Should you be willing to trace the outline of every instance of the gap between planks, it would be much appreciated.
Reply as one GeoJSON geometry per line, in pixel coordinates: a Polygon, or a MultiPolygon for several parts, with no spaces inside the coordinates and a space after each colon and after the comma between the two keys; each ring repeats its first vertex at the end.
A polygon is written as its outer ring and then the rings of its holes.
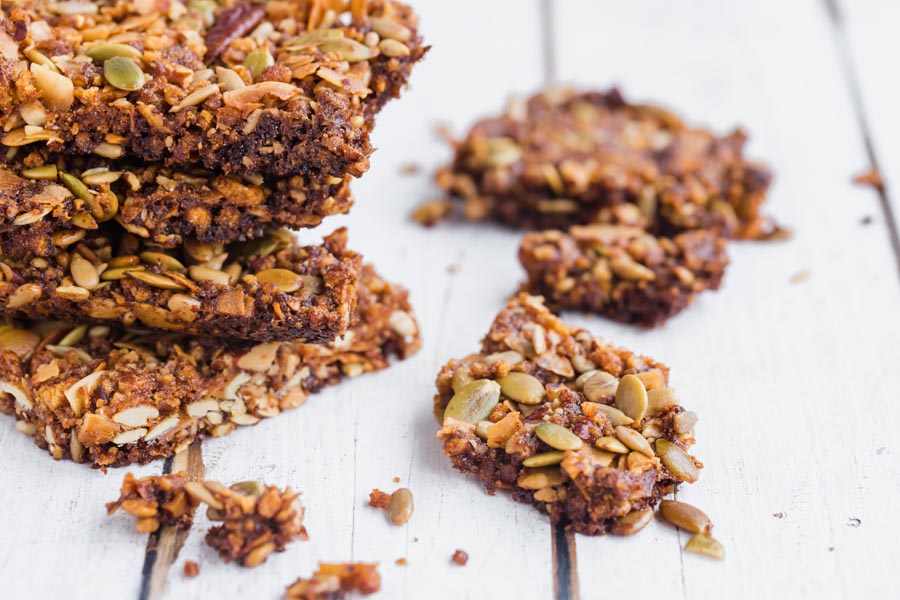
{"type": "MultiPolygon", "coordinates": [[[[872,170],[880,174],[881,172],[870,127],[863,102],[857,73],[850,48],[840,4],[840,0],[823,0],[824,6],[832,25],[832,30],[845,80],[850,94],[850,99],[860,132],[863,138],[864,147],[872,170]]],[[[890,194],[883,185],[874,188],[878,196],[894,257],[898,276],[900,276],[900,229],[890,201],[890,194]]]]}
{"type": "MultiPolygon", "coordinates": [[[[150,535],[147,544],[147,552],[142,569],[139,600],[158,600],[162,598],[170,569],[174,563],[191,530],[168,526],[150,535]]],[[[205,469],[202,457],[201,442],[197,440],[171,458],[166,459],[162,471],[163,475],[185,471],[189,480],[199,481],[204,479],[205,469]]]]}

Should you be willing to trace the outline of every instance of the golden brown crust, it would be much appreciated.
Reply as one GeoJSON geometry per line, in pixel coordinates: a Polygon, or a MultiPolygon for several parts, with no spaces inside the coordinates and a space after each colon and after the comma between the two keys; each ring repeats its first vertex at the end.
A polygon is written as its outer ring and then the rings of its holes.
{"type": "Polygon", "coordinates": [[[544,296],[552,308],[593,312],[619,321],[647,326],[659,325],[686,308],[699,292],[719,289],[728,261],[725,249],[725,239],[707,231],[689,231],[671,238],[656,237],[639,228],[610,225],[572,226],[568,232],[550,231],[528,233],[523,237],[519,251],[519,259],[527,274],[527,280],[522,286],[523,291],[544,296]]]}
{"type": "Polygon", "coordinates": [[[677,116],[657,106],[628,104],[615,88],[607,93],[546,90],[524,102],[513,104],[505,114],[478,122],[456,147],[453,163],[438,173],[437,181],[449,194],[465,201],[464,214],[470,219],[494,219],[518,228],[533,229],[565,228],[577,224],[619,222],[609,211],[618,205],[629,204],[638,207],[641,224],[657,235],[671,235],[690,229],[716,230],[727,237],[759,238],[775,232],[775,226],[759,213],[772,177],[767,169],[743,158],[744,133],[738,130],[724,137],[686,126],[677,116]]]}
{"type": "Polygon", "coordinates": [[[438,376],[435,412],[442,424],[438,436],[455,469],[478,476],[491,494],[497,489],[511,490],[514,499],[528,503],[574,531],[591,535],[610,533],[626,535],[636,532],[652,518],[652,506],[682,481],[695,481],[700,464],[685,452],[693,443],[693,415],[679,407],[667,387],[668,369],[664,365],[608,343],[581,329],[569,328],[545,308],[540,298],[519,294],[500,312],[482,344],[481,352],[443,366],[438,376]],[[625,388],[643,394],[643,403],[627,397],[625,388]]]}
{"type": "Polygon", "coordinates": [[[22,324],[0,330],[0,411],[16,416],[18,428],[58,459],[70,459],[99,467],[119,466],[171,456],[198,438],[222,436],[243,425],[251,425],[305,403],[307,396],[340,380],[387,367],[391,356],[402,359],[419,350],[419,331],[404,289],[382,280],[370,265],[364,267],[358,290],[359,300],[350,330],[330,345],[270,342],[261,344],[226,342],[210,337],[193,338],[171,333],[160,334],[111,328],[39,323],[22,324]]]}
{"type": "Polygon", "coordinates": [[[30,144],[48,145],[53,152],[161,162],[174,168],[197,164],[229,174],[308,175],[318,178],[359,176],[368,168],[369,140],[374,114],[405,85],[411,68],[426,52],[417,30],[417,19],[408,6],[389,0],[344,3],[327,0],[284,0],[252,4],[244,0],[183,3],[177,0],[105,0],[98,2],[28,0],[3,7],[3,27],[0,31],[0,113],[7,132],[1,143],[12,148],[30,144]]]}
{"type": "Polygon", "coordinates": [[[297,339],[312,342],[329,342],[347,329],[355,300],[360,256],[346,248],[346,229],[337,230],[317,246],[301,246],[290,232],[279,230],[262,239],[230,245],[189,243],[167,252],[131,234],[124,233],[117,225],[104,224],[48,257],[3,258],[0,262],[4,280],[0,281],[0,300],[6,307],[3,312],[15,318],[37,319],[46,318],[122,326],[136,326],[201,335],[222,335],[233,339],[264,341],[297,339]]]}

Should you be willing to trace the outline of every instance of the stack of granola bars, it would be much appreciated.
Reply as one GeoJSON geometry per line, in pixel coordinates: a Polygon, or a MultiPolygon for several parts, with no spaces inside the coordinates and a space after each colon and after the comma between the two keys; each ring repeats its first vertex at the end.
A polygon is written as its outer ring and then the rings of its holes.
{"type": "Polygon", "coordinates": [[[338,229],[317,245],[305,245],[285,228],[307,228],[351,208],[350,181],[367,171],[375,116],[388,100],[398,96],[415,64],[426,53],[411,8],[392,0],[72,0],[68,1],[24,0],[3,5],[0,26],[0,119],[5,156],[0,174],[0,411],[15,415],[18,427],[54,456],[101,466],[129,464],[171,455],[199,437],[221,435],[303,403],[308,394],[346,377],[385,367],[391,354],[403,358],[419,347],[418,328],[403,288],[387,283],[347,245],[347,231],[338,229]]]}

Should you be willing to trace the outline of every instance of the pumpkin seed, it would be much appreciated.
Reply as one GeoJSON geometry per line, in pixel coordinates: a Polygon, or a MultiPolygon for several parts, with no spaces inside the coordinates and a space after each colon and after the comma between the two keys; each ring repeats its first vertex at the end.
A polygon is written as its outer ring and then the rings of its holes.
{"type": "Polygon", "coordinates": [[[28,179],[36,180],[41,179],[56,180],[58,173],[57,165],[51,164],[24,170],[22,172],[22,176],[28,179]]]}
{"type": "Polygon", "coordinates": [[[129,266],[118,268],[111,268],[104,271],[100,276],[102,281],[114,281],[123,279],[129,272],[143,271],[144,267],[139,265],[137,266],[129,266]]]}
{"type": "Polygon", "coordinates": [[[616,437],[626,446],[632,450],[639,452],[651,458],[655,455],[649,443],[638,431],[624,426],[617,426],[615,429],[616,437]]]}
{"type": "Polygon", "coordinates": [[[330,40],[322,43],[320,47],[323,52],[328,53],[336,52],[346,61],[352,63],[370,59],[376,56],[376,53],[368,47],[350,38],[342,38],[344,39],[330,40]]]}
{"type": "Polygon", "coordinates": [[[596,440],[595,444],[598,448],[618,454],[626,454],[629,452],[629,448],[622,443],[617,437],[605,436],[596,440]]]}
{"type": "Polygon", "coordinates": [[[410,39],[412,34],[410,29],[397,22],[386,18],[372,17],[370,20],[371,28],[383,38],[391,38],[402,42],[410,39]]]}
{"type": "Polygon", "coordinates": [[[384,39],[379,44],[379,48],[384,55],[390,57],[404,57],[410,55],[410,49],[401,42],[393,39],[384,39]]]}
{"type": "Polygon", "coordinates": [[[81,341],[86,337],[89,325],[84,324],[74,328],[65,335],[58,343],[59,346],[69,347],[73,346],[81,341]]]}
{"type": "Polygon", "coordinates": [[[303,279],[297,274],[286,269],[278,268],[274,268],[261,271],[256,274],[257,279],[263,283],[268,283],[275,286],[283,293],[292,293],[300,289],[303,285],[303,279]]]}
{"type": "Polygon", "coordinates": [[[609,420],[613,427],[625,425],[631,425],[634,421],[629,417],[616,408],[605,404],[597,404],[596,407],[597,411],[604,414],[609,420]]]}
{"type": "Polygon", "coordinates": [[[115,56],[104,61],[104,76],[109,84],[119,89],[127,91],[135,91],[142,88],[145,82],[145,76],[142,70],[132,59],[125,56],[115,56]]]}
{"type": "Polygon", "coordinates": [[[695,533],[703,533],[708,535],[710,533],[712,526],[710,519],[703,511],[689,504],[673,500],[662,500],[659,506],[660,512],[663,517],[672,524],[681,529],[695,533]]]}
{"type": "Polygon", "coordinates": [[[214,244],[199,241],[192,239],[185,239],[183,245],[187,253],[190,257],[198,262],[205,262],[211,259],[216,255],[220,253],[214,244]]]}
{"type": "Polygon", "coordinates": [[[180,290],[185,289],[183,285],[165,276],[151,272],[141,270],[127,269],[127,275],[154,287],[171,290],[180,290]]]}
{"type": "Polygon", "coordinates": [[[676,433],[680,435],[690,434],[693,430],[698,419],[698,415],[692,411],[685,411],[675,416],[673,420],[673,427],[676,433]]]}
{"type": "Polygon", "coordinates": [[[76,252],[72,256],[69,267],[73,279],[76,285],[89,290],[93,290],[98,286],[100,281],[98,272],[92,263],[84,258],[76,252]]]}
{"type": "Polygon", "coordinates": [[[93,197],[93,193],[89,189],[80,179],[66,172],[60,172],[59,175],[60,180],[71,193],[78,198],[89,204],[96,204],[93,197]]]}
{"type": "Polygon", "coordinates": [[[538,490],[547,487],[559,485],[563,483],[563,476],[559,468],[553,467],[542,467],[538,468],[527,468],[522,471],[517,480],[517,486],[523,489],[532,490],[538,490]]]}
{"type": "Polygon", "coordinates": [[[640,423],[644,417],[648,403],[647,391],[640,379],[633,375],[625,375],[620,381],[616,389],[615,406],[636,423],[640,423]]]}
{"type": "Polygon", "coordinates": [[[499,402],[501,389],[499,384],[495,381],[484,379],[478,379],[470,382],[463,386],[451,399],[444,412],[444,419],[451,418],[475,425],[489,416],[499,402]]]}
{"type": "Polygon", "coordinates": [[[103,63],[111,58],[118,57],[132,58],[136,59],[142,56],[141,51],[134,47],[126,44],[104,42],[93,46],[84,53],[93,60],[99,63],[103,63]]]}
{"type": "Polygon", "coordinates": [[[40,337],[36,334],[30,331],[18,329],[10,329],[0,335],[0,352],[9,350],[16,354],[19,358],[24,358],[34,350],[40,342],[40,337]]]}
{"type": "Polygon", "coordinates": [[[228,487],[231,489],[255,497],[260,497],[264,494],[264,489],[261,483],[257,481],[244,481],[232,484],[228,487]]]}
{"type": "Polygon", "coordinates": [[[577,450],[583,446],[583,440],[569,430],[562,426],[551,422],[541,422],[535,429],[535,433],[539,439],[548,445],[558,450],[577,450]]]}
{"type": "Polygon", "coordinates": [[[673,392],[670,388],[660,388],[647,391],[648,401],[647,416],[653,416],[676,406],[677,402],[673,392]]]}
{"type": "Polygon", "coordinates": [[[564,453],[557,451],[555,452],[548,452],[536,454],[523,460],[523,465],[527,467],[541,467],[555,465],[561,463],[564,457],[564,453]]]}
{"type": "Polygon", "coordinates": [[[596,402],[601,402],[615,394],[619,382],[618,378],[607,372],[600,370],[595,370],[582,374],[576,381],[576,385],[580,383],[582,392],[589,401],[596,402]]]}
{"type": "Polygon", "coordinates": [[[273,65],[274,65],[274,59],[268,51],[264,50],[259,50],[249,53],[243,62],[243,66],[247,68],[255,79],[259,77],[265,69],[273,65]]]}
{"type": "Polygon", "coordinates": [[[621,257],[610,260],[610,266],[615,274],[623,279],[643,281],[652,281],[656,279],[656,275],[654,271],[647,267],[629,258],[621,257]]]}
{"type": "Polygon", "coordinates": [[[610,529],[613,534],[623,536],[628,536],[638,532],[648,525],[653,517],[653,508],[647,508],[642,510],[632,511],[625,515],[616,519],[613,522],[610,529]]]}
{"type": "Polygon", "coordinates": [[[544,385],[538,379],[531,375],[519,372],[512,372],[497,380],[500,386],[503,395],[517,402],[528,405],[533,405],[540,404],[544,397],[545,393],[544,385]]]}
{"type": "Polygon", "coordinates": [[[139,257],[142,262],[152,265],[156,265],[170,271],[181,272],[185,270],[185,266],[176,258],[161,252],[151,251],[145,251],[140,253],[139,257]]]}
{"type": "Polygon", "coordinates": [[[688,552],[705,556],[719,560],[723,560],[725,556],[724,546],[719,542],[713,538],[698,532],[688,542],[685,547],[685,551],[688,552]]]}
{"type": "Polygon", "coordinates": [[[388,510],[389,517],[394,525],[402,525],[408,522],[413,514],[414,506],[412,492],[406,488],[399,488],[391,494],[388,510]]]}
{"type": "Polygon", "coordinates": [[[674,477],[680,480],[692,483],[696,482],[698,478],[698,470],[692,458],[676,444],[668,440],[660,438],[656,442],[656,449],[663,463],[674,477]]]}

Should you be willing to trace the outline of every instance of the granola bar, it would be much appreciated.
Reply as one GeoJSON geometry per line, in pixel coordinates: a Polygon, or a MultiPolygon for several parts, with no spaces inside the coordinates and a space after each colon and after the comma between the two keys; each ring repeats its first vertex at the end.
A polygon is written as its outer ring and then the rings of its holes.
{"type": "Polygon", "coordinates": [[[58,153],[159,162],[176,169],[195,164],[232,174],[329,177],[359,176],[368,168],[369,136],[375,113],[405,85],[411,68],[426,53],[417,30],[417,18],[409,7],[393,0],[334,2],[330,0],[283,0],[255,4],[245,0],[196,1],[144,0],[64,1],[26,0],[3,4],[0,34],[0,115],[6,132],[0,142],[10,149],[37,144],[58,153]]]}
{"type": "Polygon", "coordinates": [[[351,592],[357,592],[362,595],[370,595],[379,591],[381,587],[381,579],[377,569],[377,563],[366,563],[359,562],[338,564],[326,563],[320,563],[315,573],[309,578],[300,578],[287,588],[285,597],[289,600],[344,600],[351,592]]]}
{"type": "Polygon", "coordinates": [[[0,300],[9,316],[30,319],[46,318],[113,325],[138,326],[201,335],[220,335],[243,340],[266,341],[292,339],[311,342],[329,342],[347,329],[355,300],[360,256],[346,249],[346,229],[337,230],[317,246],[300,246],[291,233],[280,229],[262,239],[227,246],[192,242],[168,252],[111,224],[78,235],[52,257],[1,258],[0,300]]]}
{"type": "Polygon", "coordinates": [[[163,527],[177,527],[181,529],[189,529],[193,521],[194,512],[201,502],[184,490],[188,480],[186,473],[179,473],[149,476],[139,479],[130,473],[126,473],[121,489],[120,496],[117,500],[106,505],[107,511],[110,516],[121,509],[136,518],[136,530],[141,533],[152,533],[163,527]]]}
{"type": "Polygon", "coordinates": [[[227,487],[216,481],[189,481],[184,471],[178,473],[137,479],[130,473],[126,474],[119,499],[106,505],[108,514],[113,514],[120,508],[138,519],[136,527],[139,532],[150,533],[162,526],[172,526],[184,529],[190,528],[195,510],[202,503],[207,504],[209,520],[223,523],[210,529],[206,537],[207,543],[217,551],[225,562],[237,561],[243,566],[254,567],[264,562],[272,552],[283,552],[286,544],[297,539],[309,539],[303,523],[304,511],[298,493],[253,481],[239,482],[227,487]]]}
{"type": "Polygon", "coordinates": [[[301,228],[317,226],[325,216],[347,213],[352,204],[348,177],[321,182],[301,175],[283,179],[275,178],[229,176],[200,169],[171,169],[163,167],[56,157],[54,162],[31,168],[22,164],[0,170],[0,254],[16,257],[27,255],[48,256],[60,249],[60,243],[97,228],[99,223],[114,219],[130,233],[163,247],[173,248],[188,238],[211,243],[230,243],[262,237],[267,227],[278,226],[301,228]]]}
{"type": "Polygon", "coordinates": [[[606,225],[572,226],[567,233],[554,230],[527,233],[523,238],[519,250],[519,259],[527,274],[527,280],[522,287],[523,291],[536,295],[542,295],[554,309],[566,309],[593,312],[620,321],[648,326],[658,325],[686,308],[700,292],[719,288],[728,260],[725,249],[725,239],[707,231],[689,231],[670,238],[658,238],[637,227],[606,225]]]}
{"type": "Polygon", "coordinates": [[[539,298],[520,293],[500,312],[482,343],[481,352],[443,366],[436,380],[435,412],[442,424],[438,436],[455,469],[479,476],[490,494],[498,489],[511,490],[513,498],[549,515],[551,522],[564,524],[568,529],[587,535],[636,533],[652,519],[653,509],[663,495],[673,491],[682,481],[695,482],[702,465],[686,452],[694,442],[692,431],[697,416],[678,405],[668,383],[668,368],[659,362],[612,345],[582,329],[570,328],[550,312],[539,298]]]}
{"type": "Polygon", "coordinates": [[[616,89],[603,93],[560,89],[543,91],[524,102],[514,103],[505,114],[476,123],[465,139],[455,144],[454,162],[437,173],[437,183],[450,194],[465,201],[464,214],[470,219],[493,219],[515,227],[530,229],[566,228],[571,225],[610,221],[609,208],[626,203],[638,206],[647,229],[658,235],[672,235],[689,229],[715,229],[727,237],[756,239],[774,233],[775,226],[759,213],[772,177],[767,169],[743,157],[744,134],[740,129],[721,138],[704,129],[688,127],[677,116],[657,106],[629,104],[616,89]]]}
{"type": "Polygon", "coordinates": [[[199,437],[218,437],[305,403],[308,395],[348,377],[387,368],[391,355],[403,359],[419,349],[419,333],[405,289],[382,280],[371,266],[364,266],[358,289],[358,302],[352,326],[342,337],[327,345],[288,343],[224,343],[218,339],[83,325],[76,327],[54,323],[23,323],[0,332],[0,411],[17,417],[17,428],[57,459],[69,459],[98,467],[121,466],[171,456],[199,437]]]}

